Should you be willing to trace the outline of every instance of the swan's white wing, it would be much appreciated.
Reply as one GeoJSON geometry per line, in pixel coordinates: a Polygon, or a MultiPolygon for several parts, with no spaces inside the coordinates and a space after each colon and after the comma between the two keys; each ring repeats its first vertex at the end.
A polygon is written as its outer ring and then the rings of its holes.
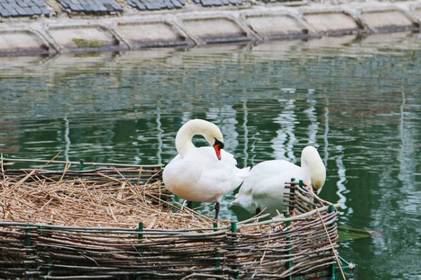
{"type": "Polygon", "coordinates": [[[245,179],[239,191],[239,194],[250,194],[253,188],[257,188],[254,186],[259,186],[263,180],[272,177],[276,177],[286,169],[296,165],[294,165],[286,161],[280,160],[272,160],[270,161],[265,161],[258,164],[253,167],[249,173],[249,175],[245,179]]]}
{"type": "Polygon", "coordinates": [[[236,162],[232,155],[222,150],[222,159],[218,160],[212,147],[202,147],[191,151],[182,158],[178,156],[169,163],[164,170],[163,177],[165,186],[172,192],[187,200],[198,201],[214,201],[218,200],[226,193],[232,191],[241,184],[244,178],[248,173],[248,169],[239,169],[235,166],[236,162]]]}
{"type": "Polygon", "coordinates": [[[163,181],[166,188],[177,195],[186,199],[187,194],[184,193],[187,191],[187,186],[195,186],[200,179],[203,170],[203,166],[196,164],[193,162],[184,159],[179,156],[177,156],[168,163],[164,169],[163,174],[163,181]]]}
{"type": "Polygon", "coordinates": [[[239,187],[245,178],[249,175],[250,169],[249,167],[243,168],[241,169],[236,166],[237,162],[233,156],[233,155],[229,153],[222,150],[221,156],[221,160],[217,159],[213,147],[203,147],[198,149],[201,153],[206,154],[206,158],[209,160],[207,164],[202,173],[201,182],[210,186],[206,189],[214,189],[214,191],[219,193],[219,199],[224,194],[234,191],[238,187],[239,187]]]}
{"type": "Polygon", "coordinates": [[[262,162],[253,167],[249,176],[245,179],[241,188],[232,204],[234,206],[239,206],[251,213],[255,212],[257,208],[266,209],[270,212],[275,212],[277,209],[282,212],[284,206],[283,199],[286,191],[285,188],[285,183],[290,182],[291,178],[295,178],[297,180],[302,180],[306,181],[308,179],[305,172],[303,172],[302,168],[284,160],[273,160],[262,162]]]}
{"type": "Polygon", "coordinates": [[[284,209],[284,197],[288,190],[284,186],[283,182],[274,177],[269,177],[268,179],[262,180],[258,187],[253,189],[252,194],[252,198],[255,203],[256,207],[260,208],[262,210],[266,209],[266,211],[272,213],[276,214],[276,209],[281,213],[284,209]]]}
{"type": "MultiPolygon", "coordinates": [[[[272,160],[273,161],[265,161],[258,164],[253,167],[249,173],[248,177],[244,181],[239,191],[236,195],[235,200],[231,204],[232,207],[239,207],[249,212],[250,213],[254,214],[259,206],[253,194],[256,189],[260,189],[264,190],[268,179],[277,177],[283,169],[285,163],[289,164],[288,162],[272,160]]],[[[270,186],[266,186],[270,189],[273,184],[271,182],[270,186]]]]}

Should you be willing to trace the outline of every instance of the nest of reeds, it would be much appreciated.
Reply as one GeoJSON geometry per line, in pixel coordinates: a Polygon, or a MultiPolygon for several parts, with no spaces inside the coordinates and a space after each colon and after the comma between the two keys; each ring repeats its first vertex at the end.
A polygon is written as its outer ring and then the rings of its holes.
{"type": "Polygon", "coordinates": [[[258,279],[298,277],[302,279],[323,279],[334,277],[335,263],[339,263],[335,250],[338,241],[337,226],[337,214],[333,205],[320,199],[300,183],[287,183],[290,193],[285,198],[288,204],[285,218],[280,216],[265,220],[260,216],[236,223],[219,223],[218,228],[213,228],[213,220],[187,208],[180,207],[163,188],[161,178],[161,168],[157,166],[127,167],[117,166],[78,171],[67,162],[63,168],[36,168],[28,169],[16,168],[15,162],[9,167],[0,160],[0,247],[4,249],[0,253],[0,278],[17,278],[34,277],[52,279],[106,278],[133,279],[134,275],[147,279],[258,279]]]}
{"type": "Polygon", "coordinates": [[[117,168],[102,168],[90,171],[78,172],[67,170],[54,172],[41,169],[26,169],[5,171],[0,179],[0,219],[7,221],[25,222],[74,226],[107,227],[136,227],[141,221],[146,229],[167,229],[212,227],[212,220],[189,209],[171,202],[171,195],[163,186],[161,180],[152,180],[155,171],[155,176],[160,176],[160,169],[117,168]]]}

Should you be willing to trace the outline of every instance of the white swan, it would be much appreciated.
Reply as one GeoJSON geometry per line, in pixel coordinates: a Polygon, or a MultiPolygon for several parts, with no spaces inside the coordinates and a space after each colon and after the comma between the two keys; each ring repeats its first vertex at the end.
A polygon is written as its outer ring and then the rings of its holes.
{"type": "Polygon", "coordinates": [[[301,159],[301,167],[284,160],[274,160],[261,162],[252,168],[249,175],[244,181],[240,189],[231,205],[234,210],[237,207],[241,208],[252,214],[264,209],[269,213],[276,214],[277,210],[282,213],[285,209],[283,198],[285,193],[289,191],[285,187],[285,183],[290,182],[293,177],[296,181],[301,180],[306,184],[312,186],[315,192],[319,192],[324,184],[326,177],[326,170],[322,160],[316,148],[308,146],[302,150],[301,159]]]}
{"type": "Polygon", "coordinates": [[[178,155],[168,163],[163,172],[163,179],[165,187],[171,192],[184,199],[189,201],[208,202],[215,202],[215,219],[218,218],[220,202],[224,194],[232,191],[240,185],[243,180],[249,173],[249,168],[240,169],[236,167],[237,162],[231,154],[224,151],[223,136],[219,128],[214,124],[204,120],[198,119],[187,121],[179,130],[176,136],[175,142],[178,155]],[[193,135],[202,135],[212,147],[195,147],[192,142],[193,135]]]}

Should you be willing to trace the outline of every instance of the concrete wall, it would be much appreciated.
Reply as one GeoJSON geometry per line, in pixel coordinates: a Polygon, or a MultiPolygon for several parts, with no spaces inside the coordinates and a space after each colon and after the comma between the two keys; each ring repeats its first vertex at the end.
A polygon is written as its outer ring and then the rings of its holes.
{"type": "Polygon", "coordinates": [[[149,47],[193,46],[219,43],[248,42],[257,42],[282,39],[311,38],[325,36],[339,36],[360,33],[382,33],[400,31],[419,31],[421,22],[421,0],[390,3],[353,3],[338,5],[322,5],[318,4],[290,7],[277,4],[257,5],[246,8],[228,9],[202,9],[190,11],[149,12],[125,16],[81,17],[76,18],[64,17],[13,20],[0,22],[0,55],[43,54],[100,50],[128,50],[149,47]]]}

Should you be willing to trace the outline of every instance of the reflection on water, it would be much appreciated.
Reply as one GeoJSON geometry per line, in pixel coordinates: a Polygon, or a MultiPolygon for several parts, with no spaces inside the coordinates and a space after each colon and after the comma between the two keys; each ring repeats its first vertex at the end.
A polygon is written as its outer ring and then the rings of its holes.
{"type": "Polygon", "coordinates": [[[339,198],[338,202],[340,206],[340,208],[344,210],[347,213],[352,213],[352,210],[353,211],[351,206],[347,206],[346,201],[347,199],[345,195],[349,191],[345,185],[346,181],[346,168],[343,162],[344,153],[344,149],[343,146],[339,145],[336,147],[339,154],[336,158],[336,164],[338,175],[337,173],[338,179],[336,183],[337,188],[337,192],[336,193],[339,198]]]}
{"type": "MultiPolygon", "coordinates": [[[[106,53],[48,58],[0,58],[0,151],[14,157],[48,159],[57,154],[61,159],[105,162],[166,163],[175,155],[174,137],[181,124],[192,118],[205,118],[219,125],[224,133],[226,149],[237,157],[240,166],[249,166],[268,159],[285,159],[298,164],[302,148],[309,143],[316,145],[327,167],[328,178],[320,196],[331,201],[338,201],[343,208],[342,222],[355,227],[368,227],[380,233],[374,239],[349,241],[343,245],[342,252],[347,258],[359,264],[358,279],[420,279],[421,231],[419,226],[421,219],[421,154],[417,152],[421,146],[421,83],[421,44],[417,34],[389,34],[357,40],[353,36],[318,40],[278,42],[255,46],[223,46],[185,50],[148,50],[118,54],[106,53]]],[[[227,206],[232,197],[228,196],[223,204],[223,218],[232,215],[227,206]]],[[[203,204],[203,211],[212,211],[212,205],[203,204]]],[[[197,139],[197,145],[205,144],[203,140],[197,139]]]]}
{"type": "Polygon", "coordinates": [[[293,152],[293,148],[295,143],[296,143],[296,139],[294,131],[295,127],[295,112],[294,114],[295,105],[294,107],[295,100],[291,99],[286,102],[285,106],[282,110],[282,113],[274,119],[274,123],[278,124],[280,127],[277,131],[277,136],[273,140],[272,147],[274,151],[274,159],[285,159],[290,161],[296,164],[296,159],[293,152]]]}

